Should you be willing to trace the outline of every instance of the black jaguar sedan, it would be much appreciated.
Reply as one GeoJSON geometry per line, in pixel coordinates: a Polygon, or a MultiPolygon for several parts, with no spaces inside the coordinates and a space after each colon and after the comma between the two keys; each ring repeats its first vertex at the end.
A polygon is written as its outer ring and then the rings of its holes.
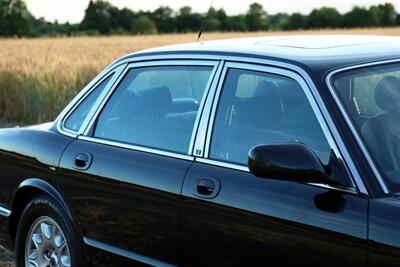
{"type": "Polygon", "coordinates": [[[17,265],[37,267],[58,266],[129,266],[133,265],[180,266],[400,266],[400,38],[364,36],[293,36],[201,42],[149,50],[125,56],[112,63],[81,91],[54,122],[23,128],[0,129],[0,245],[14,249],[17,265]]]}

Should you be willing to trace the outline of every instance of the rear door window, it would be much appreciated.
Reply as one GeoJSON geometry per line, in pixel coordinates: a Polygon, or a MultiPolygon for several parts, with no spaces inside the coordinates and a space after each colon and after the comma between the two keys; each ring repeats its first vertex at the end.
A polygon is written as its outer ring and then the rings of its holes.
{"type": "Polygon", "coordinates": [[[133,68],[129,70],[117,88],[100,114],[94,132],[94,137],[114,141],[173,152],[188,154],[193,129],[204,93],[211,76],[214,66],[183,66],[151,66],[133,68]]]}

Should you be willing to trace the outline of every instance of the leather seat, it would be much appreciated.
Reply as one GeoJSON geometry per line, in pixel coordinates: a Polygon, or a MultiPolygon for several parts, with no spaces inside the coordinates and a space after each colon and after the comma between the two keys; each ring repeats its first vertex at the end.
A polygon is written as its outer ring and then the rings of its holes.
{"type": "Polygon", "coordinates": [[[237,103],[236,110],[237,114],[232,126],[227,137],[229,141],[228,143],[230,147],[227,151],[231,152],[228,156],[227,160],[237,162],[247,162],[248,153],[249,149],[256,145],[263,144],[267,144],[291,142],[296,141],[280,128],[284,114],[284,106],[280,94],[280,88],[276,83],[269,81],[260,81],[254,91],[253,96],[237,103]]]}
{"type": "Polygon", "coordinates": [[[362,136],[371,153],[383,172],[387,172],[399,169],[400,161],[400,79],[393,76],[387,76],[380,81],[376,87],[375,94],[375,100],[378,107],[384,111],[384,112],[366,121],[363,125],[361,131],[362,136]]]}

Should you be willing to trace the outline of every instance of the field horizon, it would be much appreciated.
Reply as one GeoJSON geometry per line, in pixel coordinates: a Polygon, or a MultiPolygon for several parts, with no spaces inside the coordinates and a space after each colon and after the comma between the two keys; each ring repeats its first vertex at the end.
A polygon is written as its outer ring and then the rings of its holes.
{"type": "MultiPolygon", "coordinates": [[[[101,70],[116,59],[124,55],[145,49],[168,45],[191,42],[195,42],[197,38],[197,33],[188,33],[186,34],[170,34],[131,36],[71,37],[22,39],[0,39],[0,127],[20,125],[21,126],[53,120],[74,95],[79,91],[101,70]]],[[[400,36],[400,26],[391,28],[329,29],[296,31],[240,32],[212,33],[204,32],[201,41],[232,38],[286,35],[360,34],[365,35],[383,35],[400,36]]]]}

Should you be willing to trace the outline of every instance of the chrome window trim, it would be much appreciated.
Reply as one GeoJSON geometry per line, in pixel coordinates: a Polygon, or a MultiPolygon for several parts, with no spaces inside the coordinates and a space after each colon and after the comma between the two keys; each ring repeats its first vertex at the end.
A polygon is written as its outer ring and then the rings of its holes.
{"type": "Polygon", "coordinates": [[[11,213],[11,210],[8,209],[2,206],[0,206],[0,216],[7,217],[9,217],[11,213]]]}
{"type": "MultiPolygon", "coordinates": [[[[109,90],[111,90],[112,87],[124,69],[126,65],[123,65],[118,67],[114,70],[114,74],[111,74],[112,72],[108,75],[105,75],[104,78],[99,81],[92,91],[98,86],[106,79],[112,75],[114,75],[111,79],[106,86],[106,87],[96,100],[85,119],[81,126],[79,130],[79,133],[83,133],[86,128],[101,102],[107,94],[109,90]]],[[[87,97],[90,93],[88,93],[87,97]]]]}
{"type": "MultiPolygon", "coordinates": [[[[170,66],[208,66],[214,68],[212,70],[201,100],[198,112],[197,113],[195,123],[193,126],[192,132],[187,154],[191,156],[195,137],[205,101],[206,101],[209,89],[215,77],[220,61],[212,60],[166,60],[162,61],[158,60],[159,61],[150,61],[134,63],[129,64],[124,70],[112,87],[99,102],[97,106],[95,111],[86,126],[86,128],[83,132],[83,136],[88,136],[90,132],[94,126],[95,121],[110,98],[114,92],[118,87],[122,80],[131,69],[145,67],[170,66]]],[[[152,149],[152,151],[158,151],[158,153],[163,153],[164,150],[158,149],[152,149]]],[[[134,147],[147,149],[146,147],[138,145],[134,145],[134,147]]],[[[99,138],[92,137],[91,141],[98,140],[103,140],[99,138]]],[[[120,142],[114,142],[115,144],[120,142]]]]}
{"type": "Polygon", "coordinates": [[[206,140],[206,130],[208,126],[208,123],[210,115],[210,109],[212,108],[213,104],[214,97],[221,79],[224,75],[223,70],[224,63],[225,63],[223,59],[218,67],[217,72],[215,76],[211,86],[209,90],[200,121],[198,125],[197,135],[195,139],[194,150],[192,151],[193,155],[199,157],[203,157],[204,153],[204,140],[206,140]]]}
{"type": "MultiPolygon", "coordinates": [[[[250,171],[247,166],[238,165],[220,161],[210,159],[200,158],[196,158],[196,162],[203,163],[215,166],[222,167],[235,170],[241,171],[249,173],[250,171]]],[[[353,194],[358,194],[358,192],[354,186],[354,188],[350,187],[336,186],[332,186],[327,184],[321,183],[316,183],[308,182],[310,183],[306,183],[309,185],[326,189],[331,190],[342,192],[353,194]]]]}
{"type": "Polygon", "coordinates": [[[198,162],[216,166],[223,167],[227,168],[241,171],[246,172],[250,172],[249,168],[246,166],[236,164],[220,161],[207,158],[198,158],[196,157],[195,161],[198,162]]]}
{"type": "Polygon", "coordinates": [[[223,64],[223,62],[218,62],[218,64],[214,66],[208,81],[204,92],[202,98],[196,117],[196,119],[193,128],[189,146],[188,153],[190,156],[193,152],[194,144],[199,127],[200,119],[202,116],[206,100],[207,99],[210,92],[210,89],[212,85],[216,79],[216,77],[220,76],[216,73],[219,73],[220,68],[223,64]]]}
{"type": "Polygon", "coordinates": [[[94,138],[93,137],[80,135],[77,139],[79,140],[86,141],[99,144],[102,144],[115,147],[128,149],[143,152],[159,155],[185,160],[192,161],[194,160],[194,157],[189,155],[182,154],[161,150],[154,148],[149,148],[141,146],[130,144],[123,143],[109,140],[94,138]]]}
{"type": "Polygon", "coordinates": [[[363,154],[371,168],[382,190],[385,194],[389,194],[390,192],[386,184],[375,163],[361,138],[343,104],[335,90],[333,86],[332,81],[333,76],[341,72],[357,69],[361,69],[366,67],[382,65],[394,63],[399,63],[400,59],[394,59],[392,60],[386,60],[367,63],[350,66],[338,69],[332,71],[327,75],[325,80],[330,92],[339,108],[341,113],[350,129],[353,135],[363,154]]]}
{"type": "MultiPolygon", "coordinates": [[[[214,51],[201,51],[204,53],[198,54],[194,53],[191,51],[184,51],[186,53],[179,53],[183,51],[172,51],[168,54],[161,54],[145,55],[138,53],[124,59],[115,61],[105,68],[101,73],[97,75],[95,79],[97,79],[112,69],[118,66],[130,63],[149,61],[155,60],[159,61],[166,60],[208,60],[227,61],[249,63],[267,65],[290,70],[298,74],[303,78],[310,89],[328,125],[334,139],[337,143],[339,149],[343,156],[344,163],[348,168],[355,181],[360,193],[368,196],[368,192],[354,163],[334,123],[332,118],[319,94],[318,90],[309,74],[302,68],[294,64],[270,59],[260,58],[256,58],[257,54],[240,55],[244,51],[229,51],[233,53],[238,53],[238,55],[221,55],[214,51]]],[[[62,117],[74,104],[74,100],[84,95],[86,87],[84,88],[64,110],[58,117],[62,117]]],[[[58,127],[60,133],[71,136],[70,134],[62,132],[58,127]]],[[[206,104],[203,113],[207,113],[207,105],[206,104]]],[[[72,137],[77,137],[77,134],[73,134],[72,137]]],[[[261,55],[266,57],[269,55],[265,54],[261,55]]],[[[205,129],[198,129],[198,131],[202,131],[205,129]]],[[[93,81],[88,85],[93,85],[93,81]]]]}
{"type": "Polygon", "coordinates": [[[98,99],[100,99],[105,92],[109,90],[126,65],[127,64],[121,64],[114,68],[108,68],[102,71],[83,88],[72,100],[64,109],[56,119],[57,123],[56,127],[58,131],[62,134],[75,138],[80,134],[81,134],[87,121],[87,119],[91,117],[93,112],[97,104],[97,100],[83,122],[80,129],[77,131],[73,131],[63,126],[65,122],[73,112],[79,105],[92,91],[96,89],[99,84],[112,75],[114,75],[112,79],[108,83],[105,88],[103,92],[98,99]]]}
{"type": "MultiPolygon", "coordinates": [[[[218,86],[216,94],[212,101],[213,105],[208,112],[210,115],[209,121],[206,138],[203,142],[205,144],[204,151],[204,158],[209,160],[209,154],[212,130],[213,128],[216,112],[223,85],[223,82],[228,72],[228,68],[245,69],[252,71],[257,71],[279,75],[294,79],[302,88],[307,98],[310,103],[316,117],[331,148],[334,152],[337,158],[343,162],[344,162],[353,184],[354,188],[358,188],[359,192],[363,194],[368,194],[368,193],[360,176],[358,180],[357,179],[358,172],[354,173],[352,169],[348,165],[348,161],[342,153],[336,142],[338,138],[342,143],[344,145],[338,133],[336,140],[331,132],[332,128],[337,131],[321,98],[319,102],[317,96],[319,96],[318,92],[315,86],[314,92],[311,86],[309,86],[302,76],[297,73],[290,70],[268,66],[249,63],[241,63],[228,61],[230,62],[225,63],[223,69],[223,73],[220,78],[220,83],[218,86]],[[331,119],[332,126],[324,119],[327,117],[331,119]],[[324,115],[323,108],[325,108],[326,112],[324,115]]],[[[207,163],[211,164],[246,171],[243,166],[232,163],[223,163],[213,159],[207,163]]],[[[201,161],[203,160],[196,157],[195,161],[201,161]]],[[[200,140],[199,143],[203,143],[200,140]]]]}

